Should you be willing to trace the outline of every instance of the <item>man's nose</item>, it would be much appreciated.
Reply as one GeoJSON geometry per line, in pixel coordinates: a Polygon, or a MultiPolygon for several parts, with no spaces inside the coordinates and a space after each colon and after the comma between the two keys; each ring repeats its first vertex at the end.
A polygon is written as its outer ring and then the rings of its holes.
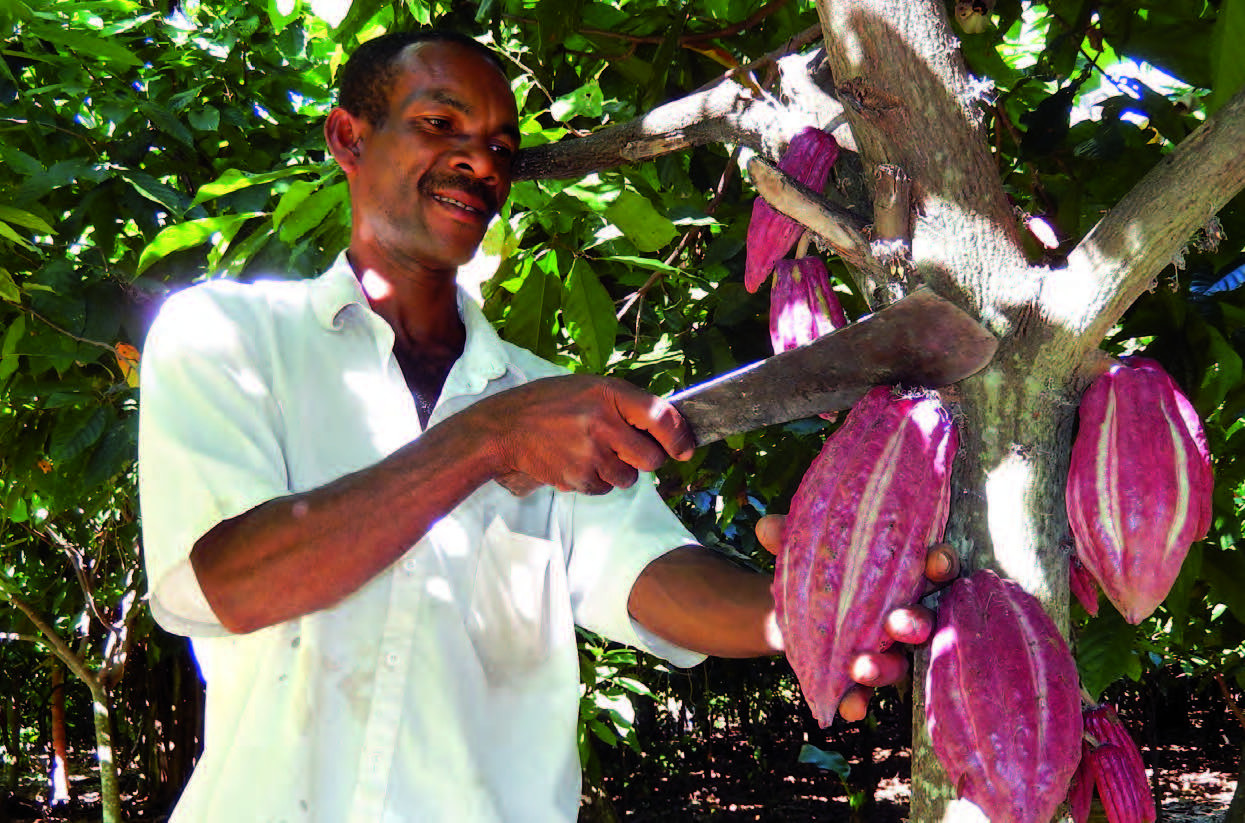
{"type": "Polygon", "coordinates": [[[467,138],[456,149],[452,164],[455,170],[469,174],[486,182],[493,183],[500,182],[509,172],[509,160],[500,156],[487,141],[467,138]]]}

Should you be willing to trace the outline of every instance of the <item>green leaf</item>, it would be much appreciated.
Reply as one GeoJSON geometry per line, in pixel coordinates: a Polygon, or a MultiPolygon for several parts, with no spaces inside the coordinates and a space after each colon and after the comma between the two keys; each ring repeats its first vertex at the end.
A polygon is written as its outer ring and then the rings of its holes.
{"type": "Polygon", "coordinates": [[[562,302],[562,285],[558,276],[545,269],[556,267],[556,255],[551,251],[536,265],[531,266],[513,299],[503,330],[506,340],[544,357],[550,357],[556,352],[554,339],[557,312],[562,302]]]}
{"type": "Polygon", "coordinates": [[[180,217],[186,207],[186,196],[145,173],[126,169],[119,172],[120,176],[129,183],[140,194],[151,201],[164,207],[172,214],[180,217]]]}
{"type": "Polygon", "coordinates": [[[84,421],[80,415],[70,414],[62,417],[54,427],[50,438],[48,457],[55,464],[64,463],[70,461],[95,444],[103,433],[109,415],[106,406],[95,409],[84,421]]]}
{"type": "Polygon", "coordinates": [[[617,735],[603,723],[594,719],[589,721],[588,726],[598,738],[611,747],[617,747],[619,741],[617,735]]]}
{"type": "Polygon", "coordinates": [[[604,98],[598,83],[594,80],[590,80],[582,86],[554,101],[550,108],[550,115],[560,122],[568,122],[580,115],[592,118],[599,118],[603,111],[604,98]]]}
{"type": "Polygon", "coordinates": [[[1202,576],[1210,585],[1212,603],[1221,603],[1227,606],[1237,620],[1245,623],[1245,553],[1236,549],[1227,550],[1216,546],[1203,544],[1202,576]]]}
{"type": "Polygon", "coordinates": [[[89,34],[77,28],[72,29],[63,25],[49,25],[41,23],[30,24],[28,29],[30,33],[54,44],[66,47],[73,57],[89,57],[106,62],[117,63],[127,67],[141,66],[142,62],[132,52],[115,42],[89,34]]]}
{"type": "Polygon", "coordinates": [[[14,303],[21,303],[21,293],[8,271],[0,266],[0,299],[14,303]]]}
{"type": "Polygon", "coordinates": [[[218,130],[220,122],[220,113],[218,109],[210,105],[206,105],[200,108],[191,109],[186,115],[192,127],[197,130],[213,132],[218,130]]]}
{"type": "Polygon", "coordinates": [[[847,780],[850,774],[850,765],[844,756],[837,752],[826,751],[810,744],[804,744],[799,753],[798,762],[814,765],[824,770],[835,773],[843,780],[847,780]]]}
{"type": "Polygon", "coordinates": [[[316,172],[317,168],[310,166],[293,166],[266,173],[252,175],[235,168],[228,169],[214,181],[201,187],[192,201],[191,207],[202,203],[248,187],[262,185],[291,176],[316,172]]]}
{"type": "Polygon", "coordinates": [[[159,105],[152,103],[144,102],[139,105],[140,109],[160,131],[170,136],[188,148],[194,148],[194,136],[189,130],[173,112],[159,105]]]}
{"type": "Polygon", "coordinates": [[[41,218],[29,212],[4,205],[0,205],[0,219],[8,223],[15,224],[42,234],[54,235],[56,230],[41,218]]]}
{"type": "Polygon", "coordinates": [[[29,250],[35,251],[36,247],[27,240],[12,229],[7,223],[0,221],[0,236],[29,250]]]}
{"type": "Polygon", "coordinates": [[[1076,661],[1082,684],[1096,701],[1108,686],[1123,677],[1128,677],[1135,681],[1141,678],[1141,662],[1137,648],[1137,628],[1127,623],[1119,613],[1108,603],[1104,603],[1097,617],[1090,620],[1077,638],[1076,645],[1076,661]]]}
{"type": "MultiPolygon", "coordinates": [[[[280,238],[284,243],[292,244],[313,229],[319,226],[335,209],[348,201],[348,183],[340,182],[309,194],[284,213],[278,232],[280,238]]],[[[278,208],[284,204],[284,199],[278,208]]]]}
{"type": "Polygon", "coordinates": [[[640,251],[651,252],[663,248],[679,233],[668,217],[657,212],[649,200],[636,192],[628,190],[622,192],[616,200],[605,210],[605,216],[619,228],[640,251]]]}
{"type": "Polygon", "coordinates": [[[584,363],[591,370],[600,374],[604,371],[614,348],[618,325],[612,299],[587,261],[581,258],[574,262],[568,279],[563,307],[564,320],[568,332],[582,353],[584,363]]]}
{"type": "Polygon", "coordinates": [[[217,233],[230,236],[235,233],[240,225],[247,220],[260,215],[255,213],[232,214],[198,219],[171,225],[162,230],[142,252],[135,274],[140,275],[149,267],[170,254],[197,246],[208,241],[217,233]]]}
{"type": "Polygon", "coordinates": [[[1245,53],[1240,46],[1245,40],[1245,0],[1223,0],[1217,15],[1211,47],[1211,61],[1213,80],[1213,92],[1208,103],[1208,113],[1213,113],[1245,85],[1245,53]]]}

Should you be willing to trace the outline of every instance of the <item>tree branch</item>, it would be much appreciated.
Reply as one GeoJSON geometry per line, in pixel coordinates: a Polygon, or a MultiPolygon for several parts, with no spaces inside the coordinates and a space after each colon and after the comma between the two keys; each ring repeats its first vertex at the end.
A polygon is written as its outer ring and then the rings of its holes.
{"type": "Polygon", "coordinates": [[[1241,91],[1180,144],[1145,176],[1073,249],[1064,268],[1050,272],[1042,287],[1042,308],[1048,316],[1078,338],[1078,347],[1082,352],[1095,347],[1126,310],[1183,248],[1191,236],[1245,187],[1245,91],[1241,91]]]}
{"type": "MultiPolygon", "coordinates": [[[[727,81],[663,105],[634,120],[598,131],[592,135],[524,149],[516,158],[513,175],[516,180],[577,178],[605,169],[643,161],[699,145],[715,143],[744,145],[768,157],[778,157],[790,138],[805,126],[829,127],[841,109],[835,106],[816,112],[784,106],[772,98],[761,98],[737,82],[727,81]]],[[[793,55],[778,61],[784,78],[807,78],[809,58],[803,55],[793,55]]]]}
{"type": "Polygon", "coordinates": [[[759,193],[774,209],[792,218],[824,239],[831,248],[851,266],[863,269],[871,269],[876,265],[863,232],[867,223],[865,219],[826,201],[811,189],[792,178],[761,157],[755,156],[748,163],[748,170],[759,193]]]}

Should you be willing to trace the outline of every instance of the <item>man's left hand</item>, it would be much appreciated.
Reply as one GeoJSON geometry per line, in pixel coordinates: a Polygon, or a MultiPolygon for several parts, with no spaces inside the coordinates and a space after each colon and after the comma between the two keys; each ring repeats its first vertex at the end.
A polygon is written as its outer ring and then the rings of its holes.
{"type": "MultiPolygon", "coordinates": [[[[867,715],[869,701],[874,687],[894,684],[906,675],[909,665],[906,653],[901,647],[880,652],[861,654],[852,661],[850,675],[858,685],[852,687],[840,702],[839,715],[849,722],[861,720],[867,715]]],[[[886,630],[891,639],[899,644],[915,645],[925,642],[933,631],[934,613],[927,608],[914,604],[895,609],[887,617],[886,630]]],[[[959,559],[953,549],[944,543],[931,548],[926,559],[925,573],[929,583],[926,589],[933,590],[954,580],[959,575],[959,559]]],[[[757,522],[756,535],[762,546],[776,556],[781,551],[786,515],[768,515],[757,522]]]]}

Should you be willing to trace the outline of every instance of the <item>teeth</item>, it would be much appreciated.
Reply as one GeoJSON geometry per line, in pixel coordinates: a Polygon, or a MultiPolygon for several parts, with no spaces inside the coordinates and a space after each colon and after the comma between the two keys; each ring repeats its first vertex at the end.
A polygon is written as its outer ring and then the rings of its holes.
{"type": "Polygon", "coordinates": [[[483,214],[482,210],[449,197],[440,195],[433,195],[436,200],[440,201],[477,214],[483,214]]]}

